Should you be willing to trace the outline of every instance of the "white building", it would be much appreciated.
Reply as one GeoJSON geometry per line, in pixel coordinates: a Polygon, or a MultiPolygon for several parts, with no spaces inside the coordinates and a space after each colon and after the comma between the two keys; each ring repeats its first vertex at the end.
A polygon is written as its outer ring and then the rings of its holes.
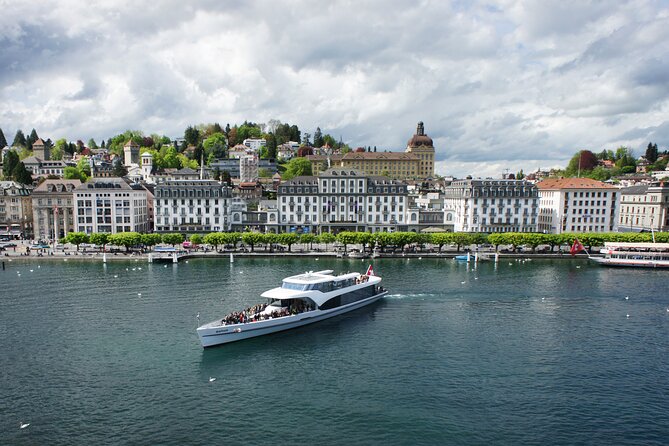
{"type": "Polygon", "coordinates": [[[658,231],[669,231],[669,186],[662,182],[651,185],[642,185],[625,188],[620,191],[620,208],[617,226],[617,230],[623,232],[658,231]]]}
{"type": "Polygon", "coordinates": [[[349,169],[337,168],[328,170],[317,176],[304,176],[294,178],[281,184],[278,189],[279,225],[281,232],[311,232],[324,231],[328,232],[351,231],[394,231],[406,229],[407,195],[406,184],[383,177],[371,177],[360,171],[349,169]]]}
{"type": "Polygon", "coordinates": [[[35,156],[31,156],[24,159],[23,162],[27,170],[34,176],[40,176],[45,177],[49,175],[57,176],[62,178],[64,174],[64,169],[69,165],[61,160],[44,160],[35,156]]]}
{"type": "Polygon", "coordinates": [[[148,205],[147,190],[138,184],[130,184],[122,178],[93,178],[74,189],[75,231],[89,233],[147,232],[148,228],[148,205]]]}
{"type": "Polygon", "coordinates": [[[258,178],[258,171],[259,161],[257,155],[245,155],[240,157],[240,182],[255,182],[258,178]]]}
{"type": "Polygon", "coordinates": [[[0,235],[13,238],[28,237],[32,236],[33,231],[32,210],[32,186],[26,185],[13,181],[0,181],[0,235]]]}
{"type": "Polygon", "coordinates": [[[252,149],[253,151],[257,152],[261,149],[259,148],[266,146],[267,142],[264,138],[248,138],[244,140],[243,141],[243,145],[252,149]]]}
{"type": "Polygon", "coordinates": [[[487,233],[502,232],[536,232],[537,226],[538,204],[538,192],[535,184],[522,180],[470,179],[454,181],[444,189],[444,204],[446,219],[445,224],[453,223],[453,232],[483,232],[487,233]]]}
{"type": "Polygon", "coordinates": [[[558,234],[566,232],[612,232],[616,223],[620,196],[619,190],[615,187],[596,180],[585,178],[562,178],[558,179],[546,179],[536,184],[539,190],[540,204],[538,227],[539,232],[558,234]]]}
{"type": "MultiPolygon", "coordinates": [[[[213,180],[170,180],[157,184],[154,190],[154,227],[156,232],[206,233],[212,232],[229,231],[234,219],[233,211],[238,206],[233,206],[232,189],[223,183],[213,180]]],[[[241,209],[237,218],[241,222],[241,209]]]]}

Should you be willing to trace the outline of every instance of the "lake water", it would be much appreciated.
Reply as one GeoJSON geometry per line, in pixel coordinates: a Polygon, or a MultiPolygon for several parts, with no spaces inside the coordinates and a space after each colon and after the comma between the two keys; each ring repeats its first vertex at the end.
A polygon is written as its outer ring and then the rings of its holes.
{"type": "Polygon", "coordinates": [[[383,259],[372,262],[391,294],[378,303],[349,314],[303,328],[205,350],[199,344],[195,331],[198,312],[203,323],[261,301],[259,294],[287,276],[310,270],[365,271],[369,261],[288,258],[238,259],[232,264],[227,260],[195,260],[167,267],[142,263],[32,262],[6,262],[6,271],[0,271],[0,445],[51,445],[316,444],[415,445],[419,444],[656,445],[669,443],[669,271],[603,268],[578,259],[484,262],[476,269],[449,259],[383,259]],[[21,420],[31,426],[20,431],[21,420]]]}

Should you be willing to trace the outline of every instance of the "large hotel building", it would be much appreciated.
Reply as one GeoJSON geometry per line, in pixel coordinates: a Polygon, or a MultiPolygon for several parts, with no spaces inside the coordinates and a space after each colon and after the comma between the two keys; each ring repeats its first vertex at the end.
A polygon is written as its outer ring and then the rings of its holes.
{"type": "Polygon", "coordinates": [[[376,152],[356,151],[341,155],[310,155],[306,157],[312,164],[312,172],[315,176],[329,168],[357,169],[368,175],[379,176],[385,176],[398,179],[413,179],[432,178],[434,174],[435,151],[432,139],[425,134],[423,122],[419,122],[415,134],[409,139],[405,152],[376,152]]]}

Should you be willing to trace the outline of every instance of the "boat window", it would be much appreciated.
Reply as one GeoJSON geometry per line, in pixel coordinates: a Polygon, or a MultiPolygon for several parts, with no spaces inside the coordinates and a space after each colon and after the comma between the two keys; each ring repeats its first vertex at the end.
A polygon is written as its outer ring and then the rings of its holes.
{"type": "Polygon", "coordinates": [[[294,283],[284,282],[282,284],[282,288],[301,291],[306,290],[308,285],[294,283]]]}

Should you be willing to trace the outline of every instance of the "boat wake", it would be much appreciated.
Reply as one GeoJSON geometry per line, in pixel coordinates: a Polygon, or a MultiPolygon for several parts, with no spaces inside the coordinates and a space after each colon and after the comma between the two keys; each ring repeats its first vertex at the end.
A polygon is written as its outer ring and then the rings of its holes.
{"type": "Polygon", "coordinates": [[[385,299],[396,299],[417,298],[421,298],[434,297],[438,296],[436,294],[428,293],[412,293],[410,294],[389,294],[385,296],[385,299]]]}

